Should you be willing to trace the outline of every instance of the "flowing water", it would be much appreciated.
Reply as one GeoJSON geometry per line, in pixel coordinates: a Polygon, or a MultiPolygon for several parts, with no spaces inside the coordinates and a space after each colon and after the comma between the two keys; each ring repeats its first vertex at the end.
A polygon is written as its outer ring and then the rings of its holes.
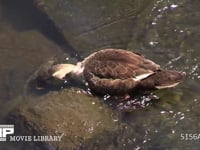
{"type": "MultiPolygon", "coordinates": [[[[121,121],[127,125],[119,134],[117,138],[107,140],[113,140],[110,145],[102,145],[101,149],[133,149],[137,150],[144,149],[160,150],[167,149],[171,149],[176,150],[181,149],[188,150],[186,149],[197,150],[200,146],[200,50],[200,8],[200,1],[196,0],[155,0],[146,4],[142,1],[137,1],[138,6],[143,5],[142,10],[138,11],[136,17],[130,17],[131,22],[128,26],[130,34],[125,34],[125,40],[121,37],[117,37],[118,43],[124,43],[120,45],[113,44],[102,39],[98,45],[94,38],[90,43],[83,46],[90,48],[92,44],[97,45],[96,50],[105,47],[114,47],[127,49],[141,53],[167,69],[173,69],[183,71],[187,74],[182,84],[174,88],[154,92],[159,98],[159,100],[152,101],[148,107],[136,109],[131,112],[121,112],[121,121]]],[[[77,48],[79,44],[75,45],[70,45],[55,27],[53,22],[35,8],[33,4],[15,0],[14,4],[10,1],[2,0],[0,3],[0,94],[0,108],[1,123],[7,114],[16,104],[13,100],[23,95],[23,89],[29,76],[43,63],[47,61],[53,56],[68,52],[72,57],[76,55],[69,52],[74,50],[73,47],[77,48]]],[[[18,148],[12,143],[0,143],[0,149],[13,149],[18,148]]],[[[110,33],[114,35],[124,31],[123,29],[128,27],[122,23],[115,31],[110,33]]],[[[88,49],[88,51],[81,51],[79,55],[86,55],[92,50],[88,49]]],[[[92,8],[90,13],[95,17],[95,10],[92,8]]],[[[88,29],[95,33],[94,28],[88,29]]],[[[87,33],[86,38],[89,38],[87,33]]]]}

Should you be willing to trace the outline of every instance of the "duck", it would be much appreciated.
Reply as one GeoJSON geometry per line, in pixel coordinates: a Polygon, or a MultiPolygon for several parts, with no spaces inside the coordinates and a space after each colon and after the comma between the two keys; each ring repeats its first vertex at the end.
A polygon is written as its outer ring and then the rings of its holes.
{"type": "Polygon", "coordinates": [[[72,64],[58,64],[54,65],[51,69],[51,73],[52,77],[62,80],[66,80],[68,78],[80,79],[81,77],[87,84],[87,85],[91,91],[97,94],[106,95],[104,94],[115,95],[132,94],[138,91],[147,91],[156,90],[175,87],[182,81],[185,75],[184,73],[174,70],[166,70],[161,68],[159,64],[157,64],[151,60],[146,58],[142,54],[132,52],[128,50],[108,48],[106,49],[100,50],[91,54],[82,61],[77,63],[76,65],[72,64]]]}

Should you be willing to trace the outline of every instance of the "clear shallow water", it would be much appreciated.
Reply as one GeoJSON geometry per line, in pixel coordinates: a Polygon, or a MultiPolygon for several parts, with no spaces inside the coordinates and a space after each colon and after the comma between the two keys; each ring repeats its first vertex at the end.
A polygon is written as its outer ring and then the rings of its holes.
{"type": "MultiPolygon", "coordinates": [[[[131,33],[127,42],[127,46],[117,46],[126,49],[135,50],[141,53],[168,69],[174,69],[184,71],[187,75],[182,84],[175,88],[155,92],[160,98],[144,109],[137,109],[132,112],[126,113],[121,113],[121,122],[127,123],[124,128],[119,134],[117,139],[108,139],[113,141],[111,145],[104,145],[103,149],[133,149],[150,149],[154,150],[169,149],[198,149],[200,145],[200,138],[197,140],[181,140],[181,135],[185,136],[190,133],[200,134],[200,114],[199,110],[200,106],[200,71],[199,67],[200,57],[200,41],[200,33],[199,28],[200,20],[199,1],[171,1],[153,1],[139,13],[131,27],[131,33]]],[[[47,61],[51,56],[58,55],[65,51],[61,45],[67,45],[67,41],[65,44],[60,44],[54,34],[49,38],[50,35],[45,33],[43,28],[35,25],[34,18],[30,19],[33,23],[28,22],[28,27],[24,27],[27,21],[26,16],[22,22],[19,15],[14,16],[14,21],[12,15],[7,15],[13,13],[14,7],[2,1],[0,4],[1,15],[0,32],[0,69],[1,79],[0,86],[0,100],[2,113],[2,120],[6,113],[14,106],[13,100],[22,95],[24,86],[27,79],[38,67],[41,64],[47,61]]],[[[110,47],[113,45],[107,45],[103,42],[97,44],[105,47],[110,47]]],[[[89,52],[81,52],[82,56],[89,52]]],[[[30,11],[34,12],[36,11],[30,8],[30,11]]],[[[19,4],[18,9],[23,6],[19,4]]],[[[61,37],[55,32],[56,36],[61,37]]],[[[24,12],[28,13],[29,9],[24,12]]],[[[44,22],[44,26],[48,24],[44,22]]]]}

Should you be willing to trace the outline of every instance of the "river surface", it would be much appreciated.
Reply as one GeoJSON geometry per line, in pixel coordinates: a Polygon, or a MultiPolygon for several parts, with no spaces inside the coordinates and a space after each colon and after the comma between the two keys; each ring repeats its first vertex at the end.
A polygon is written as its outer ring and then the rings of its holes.
{"type": "MultiPolygon", "coordinates": [[[[186,77],[182,83],[174,88],[154,92],[160,99],[153,102],[147,108],[140,108],[128,113],[121,113],[121,122],[126,123],[130,128],[125,128],[119,139],[114,139],[118,141],[117,149],[123,149],[128,150],[133,149],[137,150],[144,149],[158,150],[169,149],[177,150],[182,149],[198,150],[200,146],[200,52],[200,1],[196,0],[155,0],[139,11],[136,17],[132,18],[132,24],[128,25],[130,34],[125,34],[126,44],[118,45],[105,43],[105,39],[101,41],[99,48],[104,47],[114,47],[127,49],[141,53],[167,69],[174,69],[182,71],[186,73],[186,77]]],[[[12,108],[16,105],[13,101],[18,97],[23,96],[23,91],[27,80],[40,65],[46,62],[52,57],[66,52],[63,48],[63,43],[65,43],[65,47],[79,47],[76,45],[69,45],[61,40],[64,38],[59,34],[51,23],[38,13],[29,5],[24,7],[22,2],[14,6],[10,3],[2,0],[0,4],[0,98],[1,123],[12,108]]],[[[21,146],[16,146],[12,143],[0,143],[0,149],[14,149],[21,146]]],[[[126,27],[121,24],[120,29],[110,33],[113,34],[123,32],[126,27]]],[[[92,49],[88,49],[88,51],[81,51],[79,55],[87,55],[92,49]]],[[[118,37],[119,43],[124,41],[122,33],[122,37],[118,37]]],[[[94,39],[88,46],[90,48],[92,44],[96,44],[94,39]]],[[[94,12],[90,12],[95,17],[95,9],[90,9],[94,12]]],[[[83,46],[87,49],[87,45],[83,46]]]]}

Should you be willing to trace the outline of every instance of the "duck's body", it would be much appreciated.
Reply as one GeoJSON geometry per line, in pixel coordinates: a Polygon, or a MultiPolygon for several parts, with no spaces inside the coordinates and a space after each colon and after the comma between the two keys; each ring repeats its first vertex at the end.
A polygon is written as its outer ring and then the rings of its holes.
{"type": "Polygon", "coordinates": [[[68,73],[72,76],[83,77],[88,84],[89,88],[93,91],[100,94],[110,94],[115,95],[131,93],[138,89],[143,90],[151,90],[165,88],[173,87],[177,85],[182,79],[184,75],[182,73],[175,71],[170,71],[161,69],[159,65],[139,54],[134,53],[126,50],[118,49],[106,49],[98,51],[92,54],[86,58],[81,62],[77,63],[77,65],[65,64],[61,64],[54,66],[53,70],[54,70],[53,76],[60,79],[64,79],[68,73]]]}

